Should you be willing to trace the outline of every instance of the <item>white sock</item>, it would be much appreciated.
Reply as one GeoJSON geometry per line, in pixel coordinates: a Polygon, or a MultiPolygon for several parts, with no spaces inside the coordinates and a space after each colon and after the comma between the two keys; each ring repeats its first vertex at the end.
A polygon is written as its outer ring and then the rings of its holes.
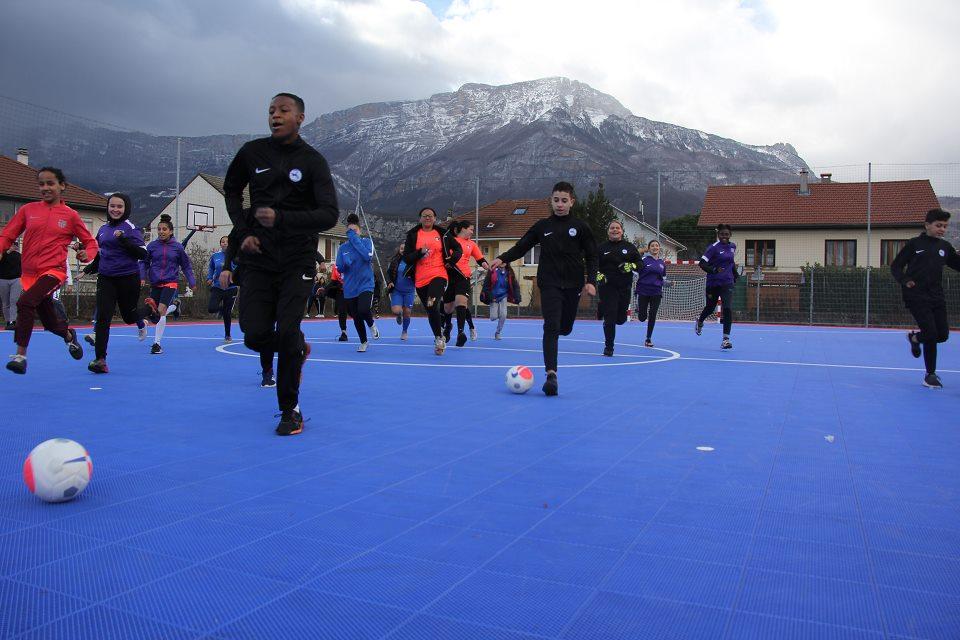
{"type": "Polygon", "coordinates": [[[155,327],[155,334],[154,343],[159,344],[162,338],[165,328],[167,319],[165,315],[159,319],[155,327]]]}

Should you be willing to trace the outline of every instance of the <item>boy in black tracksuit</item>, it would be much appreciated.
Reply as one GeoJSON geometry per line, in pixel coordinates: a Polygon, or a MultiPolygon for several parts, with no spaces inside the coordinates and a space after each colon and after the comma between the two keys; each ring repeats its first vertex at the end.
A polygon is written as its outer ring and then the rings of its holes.
{"type": "Polygon", "coordinates": [[[960,272],[960,258],[951,244],[943,239],[949,223],[950,213],[939,209],[933,209],[927,213],[924,232],[909,241],[898,254],[891,265],[892,276],[901,284],[904,302],[918,324],[920,332],[909,332],[907,336],[913,356],[919,358],[922,350],[926,371],[923,384],[929,388],[942,389],[942,383],[936,373],[937,343],[946,341],[950,335],[942,282],[942,273],[944,264],[960,272]]]}
{"type": "MultiPolygon", "coordinates": [[[[246,347],[261,353],[277,352],[277,395],[282,417],[275,431],[279,435],[295,435],[303,430],[303,419],[298,402],[302,368],[311,350],[299,328],[307,299],[311,295],[315,277],[318,233],[333,227],[339,216],[336,194],[328,164],[322,155],[299,137],[299,130],[304,118],[303,100],[293,94],[279,93],[272,100],[268,111],[272,137],[253,140],[243,145],[229,166],[224,183],[226,207],[233,224],[227,258],[237,255],[243,271],[242,290],[239,305],[239,319],[246,347]],[[242,193],[249,185],[251,208],[242,209],[242,193]]],[[[224,269],[220,279],[229,281],[231,274],[224,269]]]]}
{"type": "Polygon", "coordinates": [[[534,224],[514,246],[491,262],[491,269],[495,269],[505,263],[519,259],[537,244],[542,245],[537,274],[537,284],[541,293],[541,306],[544,319],[543,352],[546,375],[543,391],[548,396],[558,395],[557,360],[559,336],[571,334],[582,292],[594,296],[598,264],[595,240],[587,223],[568,214],[575,201],[574,187],[566,181],[554,185],[551,200],[553,215],[534,224]]]}

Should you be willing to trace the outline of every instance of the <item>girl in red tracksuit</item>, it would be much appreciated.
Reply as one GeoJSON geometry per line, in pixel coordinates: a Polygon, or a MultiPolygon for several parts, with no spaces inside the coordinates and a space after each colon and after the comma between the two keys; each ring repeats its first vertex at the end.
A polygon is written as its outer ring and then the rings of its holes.
{"type": "Polygon", "coordinates": [[[78,261],[85,262],[94,258],[98,251],[97,243],[80,218],[78,213],[63,202],[62,195],[66,187],[65,177],[60,169],[45,166],[37,173],[41,201],[27,204],[19,209],[0,235],[0,258],[23,232],[21,281],[23,292],[17,304],[18,316],[14,339],[18,349],[6,366],[10,371],[20,374],[26,373],[26,355],[36,316],[39,317],[45,329],[63,338],[72,357],[79,361],[84,354],[75,331],[56,313],[52,295],[66,280],[67,249],[75,237],[80,239],[83,249],[77,252],[78,261]]]}

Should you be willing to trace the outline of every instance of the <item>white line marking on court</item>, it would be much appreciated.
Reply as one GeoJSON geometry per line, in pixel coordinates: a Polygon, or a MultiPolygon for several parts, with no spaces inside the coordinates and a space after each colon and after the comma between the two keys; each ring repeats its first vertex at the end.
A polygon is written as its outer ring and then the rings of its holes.
{"type": "MultiPolygon", "coordinates": [[[[780,361],[714,358],[680,356],[681,361],[682,360],[737,363],[811,367],[882,370],[889,371],[906,371],[913,372],[924,371],[923,369],[900,367],[891,367],[867,365],[836,364],[826,363],[812,363],[780,361]]],[[[944,372],[949,373],[960,373],[958,370],[938,369],[938,373],[944,372]]]]}
{"type": "Polygon", "coordinates": [[[699,451],[704,452],[712,452],[715,450],[713,447],[707,446],[698,446],[695,448],[699,451]]]}
{"type": "Polygon", "coordinates": [[[102,387],[90,387],[90,390],[95,391],[102,390],[102,387]]]}

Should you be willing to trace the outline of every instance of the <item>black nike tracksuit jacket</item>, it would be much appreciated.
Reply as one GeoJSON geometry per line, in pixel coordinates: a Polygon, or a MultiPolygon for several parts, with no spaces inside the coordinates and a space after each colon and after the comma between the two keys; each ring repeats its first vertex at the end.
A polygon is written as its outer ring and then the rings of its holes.
{"type": "Polygon", "coordinates": [[[537,284],[540,288],[551,286],[563,288],[583,288],[585,275],[588,283],[595,284],[598,265],[596,244],[591,230],[587,222],[569,215],[561,216],[552,215],[535,223],[513,247],[498,257],[505,262],[512,262],[521,258],[537,244],[541,245],[541,251],[537,273],[537,284]]]}
{"type": "Polygon", "coordinates": [[[297,269],[309,270],[314,269],[320,232],[332,228],[339,218],[337,198],[329,166],[323,156],[299,137],[291,144],[284,144],[270,137],[250,141],[242,146],[228,168],[224,183],[224,191],[227,211],[234,228],[230,235],[229,257],[238,256],[240,266],[275,272],[297,269]],[[272,228],[265,228],[256,221],[255,214],[258,207],[271,207],[277,212],[276,222],[272,228]],[[239,252],[239,248],[245,238],[252,235],[259,239],[262,253],[256,254],[239,252]],[[251,208],[243,209],[243,189],[249,186],[251,208]]]}
{"type": "Polygon", "coordinates": [[[903,298],[908,307],[912,304],[941,303],[945,300],[942,282],[942,275],[944,264],[960,272],[960,258],[950,242],[922,233],[908,241],[895,258],[890,268],[893,276],[901,285],[903,298]],[[913,281],[916,286],[908,288],[905,283],[913,281]]]}

